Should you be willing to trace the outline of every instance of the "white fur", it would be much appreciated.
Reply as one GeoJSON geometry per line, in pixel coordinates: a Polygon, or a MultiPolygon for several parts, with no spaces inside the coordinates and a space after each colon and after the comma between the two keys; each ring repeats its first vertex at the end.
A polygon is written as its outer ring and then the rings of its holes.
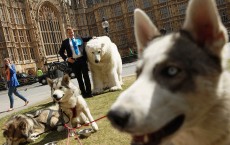
{"type": "Polygon", "coordinates": [[[110,38],[106,36],[101,36],[103,37],[98,37],[89,41],[86,46],[86,51],[88,59],[91,72],[92,72],[93,86],[94,87],[93,92],[95,94],[102,93],[105,89],[109,88],[111,92],[112,91],[120,90],[122,89],[121,85],[123,84],[121,75],[122,71],[122,64],[121,57],[115,44],[111,42],[110,38]]]}

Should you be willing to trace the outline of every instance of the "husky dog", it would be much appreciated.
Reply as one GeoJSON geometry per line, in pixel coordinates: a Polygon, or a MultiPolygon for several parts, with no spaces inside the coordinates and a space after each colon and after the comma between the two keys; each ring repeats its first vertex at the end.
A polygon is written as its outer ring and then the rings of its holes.
{"type": "MultiPolygon", "coordinates": [[[[49,78],[47,78],[47,81],[51,88],[51,93],[54,100],[54,101],[58,103],[60,108],[66,115],[63,115],[64,119],[66,123],[68,122],[69,127],[75,127],[80,124],[89,123],[89,121],[94,123],[91,124],[94,131],[98,131],[98,127],[92,116],[86,102],[82,96],[80,94],[80,90],[70,81],[70,77],[66,73],[62,78],[58,78],[54,80],[52,80],[49,78]]],[[[73,134],[75,133],[71,132],[71,136],[75,135],[73,134]]]]}
{"type": "MultiPolygon", "coordinates": [[[[6,123],[3,127],[3,135],[6,139],[6,141],[5,145],[18,145],[22,143],[31,142],[35,141],[39,136],[40,134],[56,127],[57,127],[57,125],[61,123],[60,114],[57,110],[58,109],[51,108],[48,108],[40,110],[37,111],[33,114],[25,114],[27,115],[21,114],[12,116],[6,123]]],[[[59,131],[62,128],[60,127],[59,131]]]]}
{"type": "Polygon", "coordinates": [[[226,30],[221,22],[214,0],[190,0],[188,6],[184,23],[181,31],[162,36],[145,13],[139,9],[135,10],[134,15],[134,22],[135,33],[138,49],[139,61],[137,65],[137,80],[125,91],[121,94],[113,105],[108,113],[108,117],[114,127],[121,131],[129,133],[132,137],[132,144],[145,145],[230,145],[230,75],[223,68],[221,55],[223,48],[227,41],[227,35],[226,30]]]}

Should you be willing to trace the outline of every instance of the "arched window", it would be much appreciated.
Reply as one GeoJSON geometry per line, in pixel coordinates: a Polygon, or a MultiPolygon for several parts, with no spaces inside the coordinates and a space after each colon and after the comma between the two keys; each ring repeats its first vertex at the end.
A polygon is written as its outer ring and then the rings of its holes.
{"type": "Polygon", "coordinates": [[[39,11],[39,20],[40,30],[42,37],[42,38],[44,45],[46,56],[53,56],[57,55],[59,49],[61,45],[62,40],[62,36],[61,31],[60,24],[57,17],[56,13],[52,10],[52,8],[46,5],[45,5],[41,7],[39,11]]]}

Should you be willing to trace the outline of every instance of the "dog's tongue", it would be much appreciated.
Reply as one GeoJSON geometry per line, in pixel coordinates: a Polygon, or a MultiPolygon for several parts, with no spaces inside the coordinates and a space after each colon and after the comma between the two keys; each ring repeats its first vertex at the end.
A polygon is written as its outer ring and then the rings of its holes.
{"type": "Polygon", "coordinates": [[[131,145],[159,145],[161,141],[161,138],[156,136],[153,135],[155,134],[147,134],[149,135],[137,136],[133,136],[132,139],[131,145]]]}

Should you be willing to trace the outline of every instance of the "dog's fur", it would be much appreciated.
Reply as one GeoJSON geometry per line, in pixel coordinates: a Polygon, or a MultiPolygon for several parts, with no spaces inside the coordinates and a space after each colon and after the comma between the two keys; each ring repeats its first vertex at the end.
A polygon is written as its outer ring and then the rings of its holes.
{"type": "MultiPolygon", "coordinates": [[[[70,77],[66,73],[62,78],[58,78],[54,80],[52,80],[49,78],[47,78],[47,81],[51,88],[51,93],[54,100],[56,102],[59,104],[60,108],[66,115],[63,115],[65,122],[68,123],[69,127],[75,127],[78,125],[91,122],[94,121],[86,102],[82,96],[80,94],[78,87],[77,87],[70,81],[70,77]]],[[[95,131],[99,130],[98,129],[96,122],[91,123],[93,130],[95,131]]],[[[73,134],[75,133],[71,132],[71,136],[75,135],[73,134]]]]}
{"type": "MultiPolygon", "coordinates": [[[[59,114],[58,109],[55,105],[51,107],[45,109],[39,110],[32,114],[25,114],[27,115],[21,114],[15,115],[10,118],[9,119],[3,127],[3,135],[6,139],[6,141],[5,145],[16,145],[23,144],[27,142],[32,142],[36,140],[39,136],[42,133],[55,128],[57,127],[57,125],[61,124],[60,113],[59,114]]],[[[59,127],[60,131],[61,127],[59,127]]]]}
{"type": "Polygon", "coordinates": [[[91,40],[87,42],[86,47],[86,51],[91,72],[92,76],[93,84],[94,90],[93,88],[93,93],[96,94],[102,93],[105,89],[109,89],[111,91],[121,90],[122,89],[121,85],[123,84],[122,79],[121,72],[122,74],[122,62],[120,54],[119,54],[117,46],[112,42],[111,41],[109,37],[105,36],[101,36],[91,40]]]}
{"type": "Polygon", "coordinates": [[[108,117],[113,125],[120,130],[128,133],[133,136],[133,144],[137,143],[147,145],[230,145],[230,74],[221,66],[222,60],[221,52],[227,41],[227,35],[226,30],[221,22],[214,0],[190,0],[187,9],[185,21],[181,31],[162,36],[144,12],[139,9],[135,10],[134,14],[135,24],[135,35],[139,53],[139,60],[137,66],[137,80],[124,92],[120,95],[109,111],[108,117]]]}

